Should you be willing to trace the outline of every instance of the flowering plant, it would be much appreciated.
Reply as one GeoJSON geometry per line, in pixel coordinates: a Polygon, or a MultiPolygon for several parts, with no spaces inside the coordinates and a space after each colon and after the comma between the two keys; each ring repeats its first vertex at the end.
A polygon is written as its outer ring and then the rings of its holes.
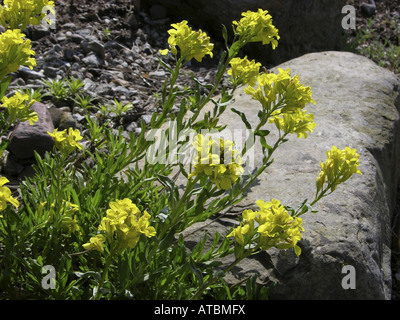
{"type": "MultiPolygon", "coordinates": [[[[193,30],[186,21],[174,24],[169,31],[168,48],[160,51],[159,62],[169,73],[160,94],[161,113],[154,113],[148,126],[142,122],[139,136],[132,133],[127,137],[90,117],[86,117],[86,135],[74,129],[47,132],[54,140],[54,149],[41,157],[36,153],[35,175],[20,184],[18,198],[13,196],[4,177],[0,177],[0,294],[8,298],[81,299],[195,299],[207,298],[253,299],[266,297],[267,287],[257,291],[255,278],[229,286],[223,278],[232,268],[248,257],[272,248],[291,250],[300,255],[301,232],[305,232],[300,216],[311,210],[312,206],[356,173],[360,175],[358,154],[351,148],[329,150],[317,178],[315,199],[309,204],[305,202],[295,211],[274,198],[257,200],[258,211],[244,210],[239,217],[239,224],[224,235],[216,233],[209,245],[206,235],[189,251],[183,232],[197,222],[203,222],[239,203],[253,183],[272,163],[274,153],[290,134],[306,139],[316,126],[313,115],[305,110],[306,105],[314,102],[311,89],[302,85],[298,76],[280,68],[278,73],[260,72],[261,64],[239,56],[240,49],[250,42],[258,41],[265,45],[278,46],[279,35],[268,12],[261,9],[255,12],[244,12],[240,21],[233,21],[234,39],[230,46],[224,27],[225,50],[220,59],[214,84],[205,84],[194,78],[195,86],[182,92],[176,85],[182,66],[193,58],[200,62],[206,56],[213,57],[213,45],[206,32],[193,30]],[[232,140],[210,136],[222,132],[224,128],[219,122],[220,117],[233,102],[233,94],[240,86],[244,86],[244,93],[260,103],[257,124],[250,124],[245,113],[231,107],[229,111],[240,117],[247,129],[253,133],[241,150],[232,140]],[[244,174],[246,153],[256,142],[256,135],[263,151],[262,164],[256,171],[244,174]],[[45,265],[52,265],[57,273],[55,290],[44,290],[42,270],[45,265]],[[192,156],[187,168],[181,161],[161,161],[176,151],[179,156],[188,150],[192,156]],[[280,134],[274,144],[268,141],[268,124],[275,125],[280,134]],[[162,140],[170,143],[156,147],[155,131],[162,129],[162,140]],[[170,53],[175,59],[175,67],[171,67],[162,57],[170,53]],[[178,97],[182,97],[178,113],[170,113],[178,97]],[[235,261],[225,266],[221,259],[231,255],[235,261]],[[227,73],[232,88],[224,87],[222,80],[227,73]],[[173,121],[174,126],[165,129],[167,118],[173,121]],[[180,175],[185,188],[180,188],[176,180],[180,175]],[[207,104],[214,106],[212,111],[203,111],[207,104]],[[183,140],[171,139],[174,135],[187,137],[183,140]],[[215,92],[220,86],[221,94],[215,98],[215,92]],[[191,139],[188,132],[196,133],[191,139]]],[[[23,10],[19,1],[5,1],[4,7],[0,7],[0,21],[8,26],[23,26],[28,22],[37,22],[38,10],[23,10]],[[22,11],[12,19],[9,10],[22,11]]],[[[7,111],[0,121],[36,121],[35,115],[28,110],[32,103],[24,95],[2,99],[2,107],[7,111]]],[[[34,66],[28,42],[19,38],[14,44],[25,51],[16,64],[34,66]]],[[[8,57],[8,50],[0,53],[0,69],[5,75],[16,68],[8,57]]],[[[24,1],[25,5],[46,5],[52,1],[24,1]]],[[[6,32],[8,36],[22,35],[14,30],[6,32]]],[[[8,42],[0,34],[0,41],[8,42]]]]}
{"type": "Polygon", "coordinates": [[[47,0],[4,0],[2,7],[0,4],[0,24],[7,29],[19,29],[24,30],[29,24],[36,25],[40,24],[46,15],[43,8],[50,9],[54,14],[54,2],[47,0]]]}

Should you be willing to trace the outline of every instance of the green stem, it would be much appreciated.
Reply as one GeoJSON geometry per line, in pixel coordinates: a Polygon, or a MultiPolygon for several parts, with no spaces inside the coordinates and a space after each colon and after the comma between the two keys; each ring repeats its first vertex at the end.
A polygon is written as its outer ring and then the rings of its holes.
{"type": "Polygon", "coordinates": [[[184,193],[171,213],[170,218],[171,223],[165,223],[162,228],[158,237],[160,241],[164,236],[170,226],[172,226],[176,223],[181,219],[183,214],[185,213],[183,204],[187,199],[188,194],[192,191],[193,187],[199,179],[199,177],[194,178],[196,179],[188,179],[185,192],[184,193]]]}
{"type": "Polygon", "coordinates": [[[228,57],[225,62],[224,66],[223,67],[217,75],[216,82],[212,89],[210,91],[206,98],[198,107],[196,111],[192,116],[190,120],[191,120],[191,124],[192,123],[196,120],[204,106],[210,101],[216,90],[221,82],[230,61],[233,57],[231,58],[228,57]]]}
{"type": "Polygon", "coordinates": [[[311,204],[309,205],[311,206],[318,202],[319,200],[333,192],[332,189],[330,193],[326,194],[334,185],[337,185],[343,173],[340,171],[337,175],[335,179],[330,183],[328,183],[327,187],[320,192],[319,196],[317,191],[315,198],[311,204]]]}
{"type": "Polygon", "coordinates": [[[100,280],[96,294],[94,298],[94,300],[96,300],[100,299],[102,294],[101,293],[100,291],[103,285],[108,273],[108,270],[111,264],[112,260],[113,257],[119,245],[119,241],[117,242],[115,242],[113,247],[108,257],[107,256],[106,262],[102,275],[101,280],[100,280]]]}
{"type": "Polygon", "coordinates": [[[174,86],[179,75],[179,72],[183,62],[183,58],[180,58],[180,59],[176,61],[176,65],[171,75],[169,88],[168,97],[168,98],[165,102],[165,97],[163,97],[163,110],[162,114],[158,117],[155,127],[157,128],[160,126],[162,122],[173,107],[173,103],[175,99],[174,88],[174,86]]]}
{"type": "MultiPolygon", "coordinates": [[[[218,278],[212,277],[207,282],[202,285],[190,299],[191,300],[196,300],[200,298],[204,291],[218,280],[218,278]]],[[[238,258],[225,269],[224,273],[228,272],[235,266],[244,259],[248,257],[258,250],[258,247],[253,249],[246,252],[242,256],[238,258]]]]}

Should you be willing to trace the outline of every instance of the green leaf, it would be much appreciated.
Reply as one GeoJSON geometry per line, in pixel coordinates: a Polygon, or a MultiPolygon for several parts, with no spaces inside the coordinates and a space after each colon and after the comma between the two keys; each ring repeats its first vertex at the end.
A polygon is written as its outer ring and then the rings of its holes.
{"type": "Polygon", "coordinates": [[[166,63],[158,56],[156,56],[156,57],[162,66],[168,70],[168,71],[172,73],[175,71],[166,63]]]}
{"type": "Polygon", "coordinates": [[[252,129],[250,124],[247,119],[245,113],[242,112],[232,107],[231,110],[235,113],[239,115],[244,123],[247,129],[252,129]]]}
{"type": "Polygon", "coordinates": [[[225,44],[226,47],[228,47],[228,36],[226,27],[223,23],[222,25],[222,34],[225,44]]]}
{"type": "Polygon", "coordinates": [[[158,247],[158,250],[161,252],[169,248],[173,242],[175,238],[175,232],[174,227],[161,241],[158,247]]]}
{"type": "Polygon", "coordinates": [[[233,43],[229,50],[229,59],[231,59],[235,57],[239,52],[242,47],[241,43],[238,41],[237,41],[233,43]]]}
{"type": "Polygon", "coordinates": [[[203,277],[201,272],[194,264],[194,262],[191,256],[190,259],[190,267],[196,278],[199,282],[199,286],[200,288],[203,284],[203,277]]]}
{"type": "Polygon", "coordinates": [[[268,145],[266,141],[265,136],[260,136],[260,142],[262,146],[263,147],[269,150],[270,146],[268,145]]]}
{"type": "Polygon", "coordinates": [[[74,272],[75,275],[79,278],[89,277],[91,276],[96,279],[97,282],[100,282],[101,278],[101,274],[98,272],[90,271],[88,271],[84,273],[80,272],[74,272]]]}
{"type": "Polygon", "coordinates": [[[0,100],[4,97],[7,90],[10,82],[12,78],[12,76],[9,76],[5,78],[0,82],[0,100]]]}
{"type": "Polygon", "coordinates": [[[257,136],[262,136],[264,137],[269,135],[270,131],[268,130],[256,130],[254,134],[257,136]]]}
{"type": "Polygon", "coordinates": [[[201,260],[200,258],[203,252],[204,248],[207,238],[207,234],[208,233],[204,232],[204,235],[202,240],[196,244],[192,251],[191,258],[197,261],[197,260],[201,260]]]}
{"type": "Polygon", "coordinates": [[[223,52],[221,55],[217,69],[217,73],[216,76],[217,78],[223,75],[221,74],[224,73],[225,69],[225,61],[227,53],[228,52],[224,51],[223,52]]]}

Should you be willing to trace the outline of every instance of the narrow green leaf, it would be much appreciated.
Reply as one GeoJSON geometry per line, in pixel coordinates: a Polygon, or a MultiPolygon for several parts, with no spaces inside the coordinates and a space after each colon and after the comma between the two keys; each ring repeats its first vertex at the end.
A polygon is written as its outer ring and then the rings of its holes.
{"type": "Polygon", "coordinates": [[[9,76],[5,78],[0,82],[0,100],[4,97],[7,90],[10,82],[12,78],[12,76],[9,76]]]}
{"type": "Polygon", "coordinates": [[[222,25],[222,34],[225,44],[226,47],[228,47],[228,36],[226,27],[223,23],[222,25]]]}
{"type": "Polygon", "coordinates": [[[231,59],[235,57],[239,52],[242,47],[242,44],[241,46],[240,42],[237,41],[233,43],[229,50],[229,59],[231,59]]]}
{"type": "Polygon", "coordinates": [[[247,129],[252,129],[250,123],[249,123],[245,114],[245,113],[242,112],[232,107],[231,110],[235,113],[239,115],[244,123],[247,129]]]}
{"type": "Polygon", "coordinates": [[[203,277],[201,272],[194,264],[194,262],[191,256],[190,259],[190,267],[196,278],[199,282],[199,286],[200,288],[203,284],[203,277]]]}
{"type": "Polygon", "coordinates": [[[268,130],[256,130],[254,134],[257,136],[262,136],[264,137],[269,135],[270,131],[268,130]]]}

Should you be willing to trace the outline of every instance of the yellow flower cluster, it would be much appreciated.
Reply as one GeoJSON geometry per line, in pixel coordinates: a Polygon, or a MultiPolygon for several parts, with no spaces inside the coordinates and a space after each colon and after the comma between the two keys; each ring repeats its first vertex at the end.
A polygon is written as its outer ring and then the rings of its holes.
{"type": "Polygon", "coordinates": [[[235,58],[231,59],[230,63],[231,67],[227,72],[232,78],[232,82],[234,85],[238,85],[242,84],[254,86],[257,78],[259,75],[259,71],[262,63],[257,63],[253,60],[249,61],[246,56],[245,58],[235,58]]]}
{"type": "Polygon", "coordinates": [[[310,87],[306,87],[301,84],[297,75],[292,78],[290,74],[290,69],[282,70],[284,69],[278,68],[279,74],[269,73],[262,73],[257,78],[257,87],[251,85],[245,88],[244,92],[261,103],[265,112],[271,112],[271,116],[270,123],[275,123],[278,129],[282,130],[286,133],[297,133],[298,138],[302,137],[307,138],[307,131],[312,133],[316,125],[313,120],[314,118],[312,114],[306,114],[306,110],[301,110],[309,103],[315,104],[310,87]],[[275,102],[278,98],[278,103],[275,102]]]}
{"type": "MultiPolygon", "coordinates": [[[[14,198],[11,196],[11,192],[9,188],[4,186],[4,184],[8,183],[10,181],[8,179],[4,177],[0,177],[0,212],[5,210],[7,206],[7,201],[16,207],[20,206],[18,200],[14,198]]],[[[0,217],[2,217],[1,214],[0,217]]]]}
{"type": "Polygon", "coordinates": [[[361,174],[363,173],[358,169],[359,165],[359,159],[360,155],[356,153],[356,149],[352,149],[348,147],[342,150],[337,148],[336,146],[333,146],[330,151],[326,151],[327,159],[325,163],[321,163],[321,170],[318,177],[316,181],[317,193],[322,189],[325,182],[327,182],[331,190],[334,191],[339,184],[348,180],[354,173],[361,174]]]}
{"type": "Polygon", "coordinates": [[[303,220],[298,217],[292,217],[284,207],[279,200],[272,199],[270,203],[259,199],[256,203],[260,209],[259,211],[247,210],[243,211],[242,215],[243,219],[242,223],[229,234],[228,237],[234,237],[237,242],[242,246],[253,240],[254,236],[258,236],[255,239],[259,247],[264,250],[274,247],[281,249],[286,249],[293,248],[298,257],[301,253],[301,249],[296,243],[301,240],[301,232],[305,231],[301,225],[303,220]]]}
{"type": "Polygon", "coordinates": [[[31,41],[28,39],[24,39],[25,35],[18,29],[14,30],[8,30],[0,34],[0,81],[8,74],[12,72],[16,72],[21,65],[28,66],[31,70],[36,64],[36,60],[30,56],[36,54],[31,48],[31,41]]]}
{"type": "Polygon", "coordinates": [[[316,103],[312,97],[312,92],[310,87],[306,87],[300,83],[298,75],[294,75],[293,79],[290,75],[290,69],[282,70],[284,69],[278,68],[279,74],[269,73],[262,73],[257,78],[257,87],[251,86],[244,89],[245,93],[251,96],[253,100],[258,100],[266,111],[271,110],[273,105],[278,97],[281,102],[282,113],[292,112],[293,111],[304,108],[307,103],[316,103]]]}
{"type": "Polygon", "coordinates": [[[18,118],[19,121],[24,121],[28,120],[31,126],[33,123],[38,121],[38,116],[36,112],[29,109],[35,102],[35,100],[31,100],[27,94],[21,94],[20,92],[16,92],[14,95],[9,98],[4,96],[1,101],[1,107],[5,108],[7,113],[8,119],[11,123],[15,122],[18,118]]]}
{"type": "Polygon", "coordinates": [[[197,154],[194,160],[194,171],[190,173],[189,178],[203,174],[207,175],[216,184],[217,188],[226,190],[230,188],[232,184],[236,182],[240,175],[242,175],[244,171],[242,165],[242,160],[237,150],[233,149],[234,143],[229,140],[225,140],[221,138],[218,140],[213,140],[209,137],[205,137],[201,134],[197,135],[197,136],[192,144],[196,150],[197,154]]]}
{"type": "Polygon", "coordinates": [[[275,123],[276,127],[281,130],[286,134],[296,133],[298,138],[302,137],[307,138],[308,136],[307,131],[312,133],[317,124],[313,121],[315,116],[312,114],[307,114],[305,110],[297,110],[292,113],[283,113],[281,116],[281,109],[272,114],[272,118],[268,119],[270,123],[275,123]]]}
{"type": "Polygon", "coordinates": [[[205,55],[213,56],[212,51],[215,45],[210,43],[210,38],[205,33],[200,30],[196,32],[189,27],[187,21],[183,20],[182,22],[170,25],[174,28],[167,31],[171,35],[168,39],[169,49],[160,50],[161,55],[166,55],[170,50],[176,57],[178,53],[177,48],[178,46],[180,50],[180,56],[187,61],[189,61],[194,58],[200,63],[205,55]]]}
{"type": "Polygon", "coordinates": [[[269,15],[267,10],[257,9],[259,10],[255,12],[249,11],[242,13],[242,17],[239,22],[237,21],[233,21],[234,29],[235,34],[240,36],[245,42],[262,42],[263,45],[271,43],[273,49],[275,49],[278,44],[278,41],[280,38],[278,34],[278,30],[272,23],[272,19],[271,15],[269,15]]]}
{"type": "Polygon", "coordinates": [[[36,25],[40,24],[46,15],[45,10],[41,10],[45,7],[54,10],[51,12],[55,13],[54,8],[54,2],[47,0],[3,0],[3,6],[0,5],[0,24],[4,26],[7,29],[19,29],[24,30],[29,24],[36,25]]]}
{"type": "Polygon", "coordinates": [[[55,145],[59,151],[67,155],[71,153],[76,149],[82,149],[83,147],[78,141],[82,140],[83,138],[80,133],[78,129],[74,129],[70,128],[68,130],[68,134],[67,136],[67,131],[66,129],[62,131],[58,132],[58,129],[54,129],[52,134],[48,130],[47,133],[54,138],[55,144],[55,145]]]}
{"type": "Polygon", "coordinates": [[[152,237],[156,235],[156,231],[154,227],[150,226],[150,220],[151,216],[145,211],[142,213],[130,199],[126,198],[122,200],[117,200],[114,202],[110,202],[110,209],[107,210],[107,216],[103,218],[97,230],[103,231],[104,235],[101,233],[91,238],[89,242],[82,246],[87,250],[92,248],[101,252],[105,251],[102,245],[106,238],[110,244],[117,242],[117,248],[116,252],[120,253],[127,248],[134,248],[138,243],[141,233],[148,237],[152,237]]]}

